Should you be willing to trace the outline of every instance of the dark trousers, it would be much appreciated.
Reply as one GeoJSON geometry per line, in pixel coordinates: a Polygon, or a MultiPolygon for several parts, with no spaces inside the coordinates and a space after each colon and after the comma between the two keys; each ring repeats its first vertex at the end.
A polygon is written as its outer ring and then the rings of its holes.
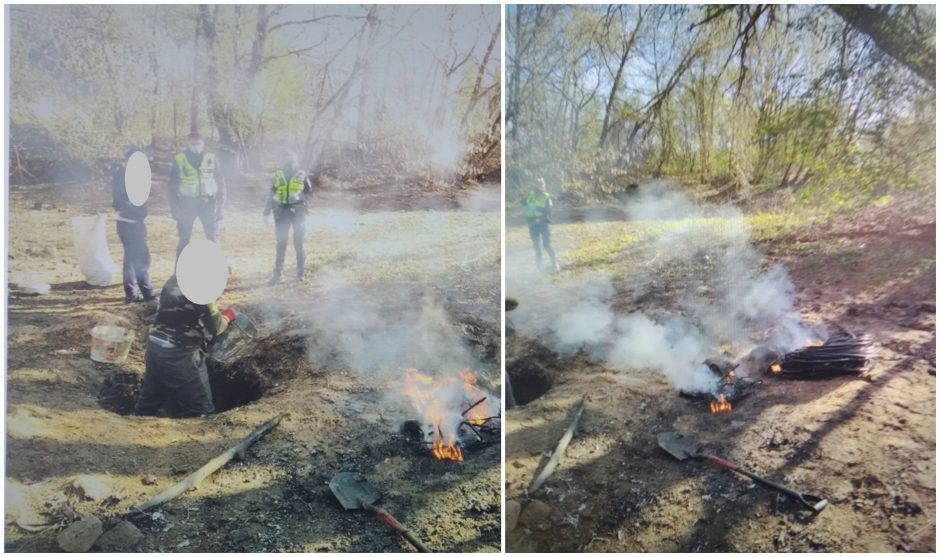
{"type": "Polygon", "coordinates": [[[530,237],[532,240],[535,252],[537,268],[541,269],[542,253],[543,248],[548,254],[554,267],[556,264],[556,255],[551,244],[551,239],[550,224],[544,223],[529,223],[529,229],[530,237]]]}
{"type": "Polygon", "coordinates": [[[123,285],[126,299],[136,297],[138,287],[142,296],[148,299],[155,297],[155,293],[151,281],[149,270],[151,259],[149,249],[147,245],[147,234],[145,222],[129,222],[117,221],[117,232],[124,248],[123,273],[123,285]]]}
{"type": "Polygon", "coordinates": [[[293,226],[293,241],[296,254],[297,268],[297,275],[302,276],[305,262],[304,244],[306,211],[304,207],[297,207],[276,207],[274,211],[276,238],[276,249],[275,274],[280,276],[283,271],[284,262],[290,230],[293,226]]]}
{"type": "Polygon", "coordinates": [[[215,411],[212,397],[205,357],[200,348],[186,347],[165,347],[148,338],[145,360],[146,373],[141,393],[134,411],[139,415],[155,416],[163,405],[173,401],[182,411],[184,417],[209,414],[215,411]]]}
{"type": "Polygon", "coordinates": [[[179,241],[176,254],[177,258],[191,239],[193,226],[197,218],[201,221],[206,238],[215,242],[219,242],[219,225],[216,212],[216,197],[197,198],[189,197],[179,197],[178,204],[177,226],[179,237],[179,241]]]}

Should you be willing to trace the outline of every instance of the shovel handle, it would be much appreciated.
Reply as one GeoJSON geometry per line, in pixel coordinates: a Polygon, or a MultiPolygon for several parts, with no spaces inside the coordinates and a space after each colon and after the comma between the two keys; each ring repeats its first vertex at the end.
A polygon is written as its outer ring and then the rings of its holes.
{"type": "Polygon", "coordinates": [[[410,533],[406,527],[399,522],[389,513],[382,508],[371,505],[363,505],[365,509],[372,512],[389,527],[398,533],[403,537],[414,547],[421,553],[433,553],[423,543],[410,533]]]}
{"type": "Polygon", "coordinates": [[[722,467],[750,478],[756,482],[764,486],[782,493],[796,500],[809,509],[817,513],[823,510],[828,504],[828,500],[811,495],[801,493],[793,490],[766,478],[762,477],[735,464],[714,455],[704,455],[706,459],[722,467]]]}

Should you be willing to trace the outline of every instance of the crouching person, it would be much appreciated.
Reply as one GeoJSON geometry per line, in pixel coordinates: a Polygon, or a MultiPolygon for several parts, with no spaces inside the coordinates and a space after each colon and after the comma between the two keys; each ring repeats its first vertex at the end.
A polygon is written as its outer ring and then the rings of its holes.
{"type": "Polygon", "coordinates": [[[158,312],[148,338],[145,360],[146,371],[142,391],[135,408],[137,415],[155,416],[165,403],[173,402],[182,410],[182,417],[203,416],[215,412],[206,362],[206,354],[209,341],[224,331],[230,322],[237,318],[233,309],[221,310],[215,301],[202,306],[187,299],[180,289],[176,275],[172,275],[161,291],[158,312]]]}

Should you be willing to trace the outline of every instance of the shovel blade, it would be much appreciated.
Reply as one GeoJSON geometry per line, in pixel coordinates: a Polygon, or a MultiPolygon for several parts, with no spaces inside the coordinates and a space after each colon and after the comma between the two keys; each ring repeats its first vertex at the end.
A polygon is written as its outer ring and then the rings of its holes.
{"type": "Polygon", "coordinates": [[[380,499],[381,495],[361,474],[349,472],[340,472],[333,477],[329,484],[330,489],[345,510],[357,510],[362,509],[364,505],[372,505],[380,499]]]}
{"type": "Polygon", "coordinates": [[[682,461],[699,456],[700,447],[694,440],[687,438],[676,432],[668,432],[662,433],[658,436],[658,443],[661,448],[677,459],[682,461]]]}

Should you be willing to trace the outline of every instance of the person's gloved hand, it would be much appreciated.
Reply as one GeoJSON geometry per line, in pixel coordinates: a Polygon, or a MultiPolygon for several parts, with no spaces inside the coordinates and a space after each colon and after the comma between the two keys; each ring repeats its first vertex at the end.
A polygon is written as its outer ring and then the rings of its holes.
{"type": "Polygon", "coordinates": [[[237,317],[235,310],[231,308],[227,308],[221,312],[223,317],[227,319],[230,323],[235,321],[237,317]]]}

